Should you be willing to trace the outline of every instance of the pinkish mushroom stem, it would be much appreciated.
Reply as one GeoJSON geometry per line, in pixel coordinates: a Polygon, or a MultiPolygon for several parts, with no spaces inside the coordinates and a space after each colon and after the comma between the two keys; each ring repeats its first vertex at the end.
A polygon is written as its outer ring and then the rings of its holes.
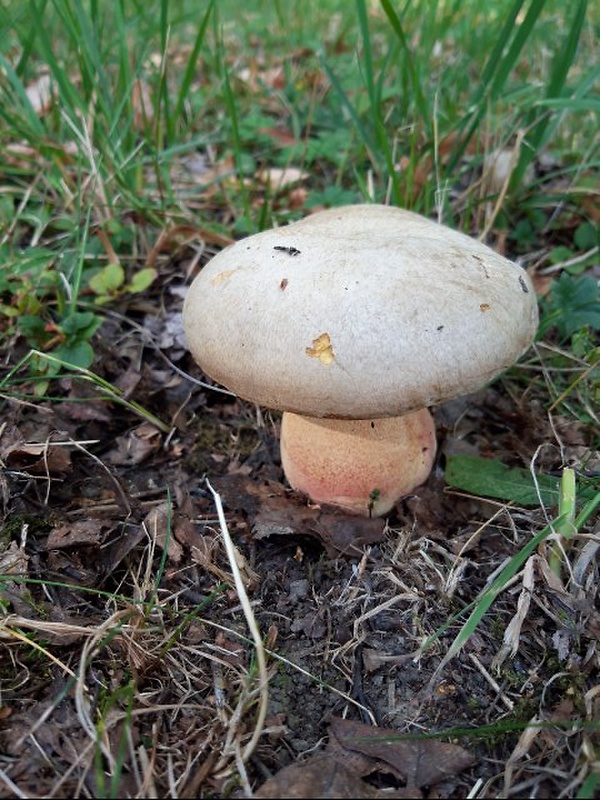
{"type": "Polygon", "coordinates": [[[436,449],[434,421],[427,408],[403,416],[369,420],[322,419],[285,412],[282,419],[281,436],[281,457],[285,474],[291,486],[309,496],[314,502],[335,505],[352,512],[376,517],[388,512],[401,497],[406,495],[425,481],[433,465],[436,449]]]}

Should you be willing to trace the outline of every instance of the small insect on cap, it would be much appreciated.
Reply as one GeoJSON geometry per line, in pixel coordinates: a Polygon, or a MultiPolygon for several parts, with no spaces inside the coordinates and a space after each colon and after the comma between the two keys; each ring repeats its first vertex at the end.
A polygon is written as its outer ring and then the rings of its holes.
{"type": "Polygon", "coordinates": [[[531,345],[538,323],[536,296],[526,271],[474,239],[405,210],[381,205],[353,205],[316,213],[298,222],[249,236],[222,251],[207,264],[190,287],[184,306],[184,322],[189,347],[196,361],[207,374],[241,397],[264,406],[316,417],[367,419],[396,416],[477,390],[514,362],[531,345]]]}

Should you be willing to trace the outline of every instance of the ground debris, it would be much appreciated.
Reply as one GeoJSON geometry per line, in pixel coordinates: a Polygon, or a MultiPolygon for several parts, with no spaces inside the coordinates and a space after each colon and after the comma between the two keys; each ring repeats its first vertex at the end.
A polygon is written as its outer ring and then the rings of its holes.
{"type": "Polygon", "coordinates": [[[437,739],[401,737],[397,730],[374,727],[334,716],[330,722],[328,743],[325,751],[314,755],[305,761],[297,762],[285,768],[260,787],[254,796],[265,798],[398,798],[421,797],[421,789],[440,783],[473,765],[477,759],[459,745],[447,744],[437,739]],[[378,774],[387,778],[386,789],[376,788],[372,781],[378,774]],[[389,787],[390,775],[396,781],[396,786],[389,787]],[[368,776],[372,783],[362,780],[368,776]]]}

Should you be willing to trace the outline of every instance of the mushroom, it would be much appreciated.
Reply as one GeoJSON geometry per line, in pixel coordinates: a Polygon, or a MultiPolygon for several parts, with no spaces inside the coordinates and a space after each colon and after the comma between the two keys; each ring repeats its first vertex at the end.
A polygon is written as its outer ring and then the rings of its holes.
{"type": "Polygon", "coordinates": [[[534,290],[526,271],[478,241],[414,213],[376,204],[348,206],[319,212],[297,222],[250,236],[224,249],[206,265],[190,287],[184,303],[184,324],[190,352],[205,373],[244,399],[284,412],[281,427],[282,466],[290,485],[319,503],[327,503],[368,515],[384,515],[400,499],[425,481],[435,459],[435,430],[429,407],[481,388],[509,366],[532,344],[539,318],[534,290]]]}

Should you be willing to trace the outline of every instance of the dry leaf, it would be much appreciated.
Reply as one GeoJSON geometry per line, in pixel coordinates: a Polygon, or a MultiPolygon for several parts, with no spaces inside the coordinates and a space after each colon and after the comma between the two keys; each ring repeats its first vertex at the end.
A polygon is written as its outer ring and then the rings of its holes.
{"type": "Polygon", "coordinates": [[[48,537],[46,548],[52,550],[81,546],[99,545],[103,539],[103,531],[107,524],[97,519],[91,518],[56,527],[52,529],[48,537]]]}
{"type": "Polygon", "coordinates": [[[297,168],[293,167],[279,168],[273,167],[261,171],[258,176],[260,181],[264,184],[270,186],[273,191],[280,191],[307,179],[309,177],[307,173],[297,168]]]}
{"type": "Polygon", "coordinates": [[[11,541],[8,547],[0,552],[0,572],[3,576],[10,575],[18,576],[27,574],[27,567],[29,558],[23,549],[17,545],[17,542],[11,541]]]}
{"type": "Polygon", "coordinates": [[[336,510],[331,512],[317,508],[301,507],[294,505],[290,499],[285,497],[267,497],[262,500],[259,511],[252,516],[252,532],[255,539],[260,540],[274,535],[283,536],[310,536],[317,539],[325,548],[330,557],[335,557],[340,554],[354,555],[366,545],[382,541],[385,529],[385,521],[379,518],[367,519],[336,510]]]}
{"type": "Polygon", "coordinates": [[[381,542],[385,529],[385,521],[380,518],[371,519],[350,514],[330,506],[307,506],[304,498],[288,495],[281,484],[275,483],[260,484],[236,475],[218,477],[215,482],[224,504],[231,511],[242,510],[250,523],[254,539],[258,540],[273,536],[307,536],[318,539],[331,558],[341,554],[354,555],[366,545],[381,542]]]}
{"type": "Polygon", "coordinates": [[[275,126],[277,127],[262,127],[258,129],[258,133],[269,137],[277,144],[283,147],[290,147],[295,145],[298,143],[298,139],[290,129],[285,127],[275,126]]]}
{"type": "Polygon", "coordinates": [[[536,295],[542,297],[547,296],[551,289],[552,284],[556,276],[552,274],[543,274],[538,271],[536,266],[527,268],[526,270],[532,282],[536,295]]]}
{"type": "MultiPolygon", "coordinates": [[[[161,231],[146,260],[145,266],[152,268],[157,266],[158,257],[163,253],[172,255],[194,243],[200,242],[224,248],[233,243],[233,239],[219,232],[189,224],[181,224],[172,226],[161,231]]],[[[210,177],[207,166],[200,174],[203,180],[197,182],[209,181],[210,177]]],[[[190,175],[187,180],[191,180],[190,175]]]]}
{"type": "Polygon", "coordinates": [[[267,798],[418,798],[422,796],[420,789],[438,783],[476,763],[474,757],[461,747],[434,739],[400,739],[398,731],[375,727],[335,717],[330,723],[330,738],[325,752],[316,754],[304,762],[293,764],[281,770],[258,789],[254,797],[267,798]],[[394,789],[378,790],[361,779],[376,772],[394,776],[407,786],[394,789]]]}
{"type": "Polygon", "coordinates": [[[283,66],[279,65],[274,67],[266,68],[261,65],[252,65],[252,67],[247,67],[240,69],[237,73],[236,77],[248,87],[253,92],[262,91],[265,85],[275,89],[282,89],[285,85],[285,74],[283,66]]]}
{"type": "Polygon", "coordinates": [[[354,555],[366,545],[374,544],[382,541],[386,525],[385,520],[378,518],[365,518],[350,514],[322,512],[314,529],[329,553],[338,554],[354,555]]]}
{"type": "Polygon", "coordinates": [[[102,570],[106,574],[111,574],[121,561],[147,536],[145,529],[140,525],[125,527],[122,534],[116,538],[107,548],[102,550],[103,558],[102,570]]]}
{"type": "Polygon", "coordinates": [[[526,758],[535,740],[543,729],[540,718],[534,716],[529,722],[528,726],[522,732],[517,743],[507,761],[505,766],[504,775],[504,790],[502,796],[507,798],[510,794],[512,779],[514,770],[518,763],[526,758]]]}
{"type": "Polygon", "coordinates": [[[330,725],[330,748],[340,746],[338,751],[341,757],[345,751],[356,752],[382,762],[404,777],[407,787],[411,789],[434,785],[449,777],[454,776],[475,763],[475,759],[468,751],[457,745],[445,743],[438,739],[416,738],[412,739],[400,738],[398,731],[375,727],[339,718],[332,718],[330,725]]]}
{"type": "Polygon", "coordinates": [[[176,563],[179,563],[183,554],[183,548],[173,535],[173,514],[172,509],[169,503],[165,502],[151,509],[144,520],[142,524],[147,529],[150,536],[163,551],[166,547],[169,558],[176,563]]]}
{"type": "MultiPolygon", "coordinates": [[[[43,168],[47,163],[47,159],[39,153],[39,149],[26,142],[14,142],[6,145],[3,155],[7,164],[23,169],[31,168],[32,163],[38,168],[43,168]]],[[[59,160],[63,163],[68,164],[76,157],[80,151],[80,146],[75,142],[71,141],[67,141],[60,144],[53,142],[53,158],[59,160]]]]}
{"type": "Polygon", "coordinates": [[[359,776],[346,766],[332,757],[325,754],[316,755],[304,762],[292,764],[281,770],[258,789],[253,796],[257,798],[326,798],[355,798],[359,800],[363,798],[387,798],[412,797],[416,795],[394,792],[382,792],[362,781],[359,776]]]}
{"type": "Polygon", "coordinates": [[[106,457],[106,461],[113,465],[134,465],[143,462],[159,450],[162,442],[162,437],[160,431],[149,423],[145,422],[123,436],[116,438],[117,448],[111,451],[106,457]]]}
{"type": "Polygon", "coordinates": [[[69,472],[72,466],[70,453],[66,446],[52,441],[38,442],[33,443],[21,441],[17,441],[8,447],[2,449],[0,456],[7,466],[13,469],[26,471],[31,474],[54,475],[63,475],[69,472]]]}
{"type": "Polygon", "coordinates": [[[522,585],[521,591],[517,603],[517,611],[506,628],[504,633],[502,646],[500,650],[494,658],[491,665],[493,669],[498,670],[508,656],[514,658],[519,648],[521,628],[527,616],[534,587],[534,567],[537,557],[532,555],[527,561],[523,570],[522,585]]]}
{"type": "Polygon", "coordinates": [[[298,210],[304,207],[309,192],[303,187],[298,187],[289,192],[287,199],[287,205],[292,210],[298,210]]]}
{"type": "Polygon", "coordinates": [[[215,638],[215,645],[218,649],[219,660],[224,663],[228,664],[241,672],[247,665],[247,654],[245,646],[239,641],[229,638],[222,631],[217,631],[215,638]]]}

